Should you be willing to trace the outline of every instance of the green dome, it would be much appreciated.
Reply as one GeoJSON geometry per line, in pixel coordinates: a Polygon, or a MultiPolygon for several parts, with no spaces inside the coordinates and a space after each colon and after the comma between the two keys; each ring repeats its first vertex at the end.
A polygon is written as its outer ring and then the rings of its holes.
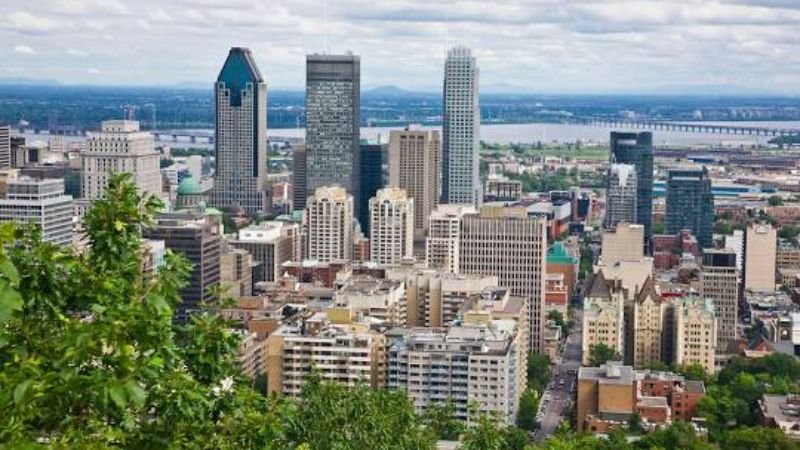
{"type": "Polygon", "coordinates": [[[203,189],[199,183],[191,176],[186,176],[180,183],[177,189],[177,195],[199,195],[203,194],[203,189]]]}

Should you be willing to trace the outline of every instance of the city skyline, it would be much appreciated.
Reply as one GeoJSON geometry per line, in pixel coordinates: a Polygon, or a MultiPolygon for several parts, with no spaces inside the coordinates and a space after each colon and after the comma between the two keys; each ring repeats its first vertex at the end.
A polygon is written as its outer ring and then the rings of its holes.
{"type": "Polygon", "coordinates": [[[353,52],[362,56],[365,88],[393,84],[412,90],[435,91],[440,90],[440,63],[446,47],[461,44],[473,48],[483,68],[483,92],[508,91],[549,92],[702,92],[706,91],[800,93],[798,42],[789,37],[800,22],[800,5],[787,1],[750,0],[640,2],[537,1],[525,3],[500,0],[487,12],[478,2],[464,1],[446,5],[428,4],[415,0],[389,4],[368,4],[355,0],[328,2],[326,28],[322,1],[305,0],[277,5],[265,2],[186,0],[167,5],[144,2],[135,5],[122,1],[99,2],[92,0],[36,0],[12,9],[0,26],[0,56],[10,63],[0,69],[0,79],[45,78],[68,84],[166,85],[189,83],[198,87],[215,74],[216,63],[230,46],[248,46],[260,62],[269,86],[279,89],[302,89],[304,55],[324,52],[327,31],[330,53],[353,52]],[[136,45],[120,45],[129,35],[137,35],[136,45]]]}

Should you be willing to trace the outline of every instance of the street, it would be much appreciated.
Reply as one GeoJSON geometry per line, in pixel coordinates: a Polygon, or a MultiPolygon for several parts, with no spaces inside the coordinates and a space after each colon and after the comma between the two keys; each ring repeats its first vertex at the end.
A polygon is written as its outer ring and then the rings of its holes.
{"type": "Polygon", "coordinates": [[[575,322],[566,341],[565,348],[561,360],[557,362],[552,371],[552,378],[541,398],[539,415],[541,415],[540,425],[534,437],[534,442],[542,442],[554,433],[561,422],[569,419],[564,416],[569,410],[573,400],[573,395],[577,380],[577,371],[580,367],[581,357],[581,329],[582,310],[575,309],[575,322]]]}

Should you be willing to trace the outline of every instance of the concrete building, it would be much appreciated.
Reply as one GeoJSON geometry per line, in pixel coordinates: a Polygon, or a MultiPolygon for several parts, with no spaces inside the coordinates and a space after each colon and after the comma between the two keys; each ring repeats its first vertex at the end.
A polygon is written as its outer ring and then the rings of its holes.
{"type": "Polygon", "coordinates": [[[469,413],[471,403],[475,404],[480,414],[496,414],[508,424],[515,424],[520,396],[525,387],[525,371],[522,364],[527,345],[520,337],[515,320],[492,320],[484,325],[465,324],[448,328],[412,328],[391,346],[388,352],[388,387],[405,391],[420,414],[432,405],[443,405],[448,401],[453,404],[456,418],[464,421],[475,420],[469,413]]]}
{"type": "Polygon", "coordinates": [[[429,230],[426,242],[426,262],[428,267],[441,269],[453,273],[459,273],[460,247],[460,228],[463,217],[468,214],[474,214],[478,211],[473,206],[453,205],[439,205],[431,214],[429,218],[429,230]]]}
{"type": "Polygon", "coordinates": [[[645,242],[649,241],[652,234],[653,173],[653,137],[651,132],[632,133],[628,132],[611,132],[610,139],[610,147],[611,163],[626,164],[632,165],[636,168],[637,190],[637,223],[643,225],[645,242]]]}
{"type": "Polygon", "coordinates": [[[323,380],[349,386],[365,383],[374,388],[380,388],[386,386],[386,344],[384,335],[370,330],[368,325],[359,323],[347,324],[332,324],[326,317],[325,313],[319,312],[294,318],[282,325],[266,339],[266,356],[268,392],[293,397],[299,397],[309,374],[315,369],[323,380]]]}
{"type": "Polygon", "coordinates": [[[306,250],[310,259],[326,262],[351,259],[354,246],[354,213],[353,196],[347,193],[344,188],[337,186],[317,188],[314,195],[309,197],[304,215],[304,220],[307,233],[307,241],[306,250]]]}
{"type": "Polygon", "coordinates": [[[697,239],[702,248],[712,247],[713,242],[714,210],[714,198],[711,188],[711,180],[707,170],[704,166],[702,169],[670,169],[668,173],[666,207],[666,229],[669,234],[677,234],[684,230],[690,230],[697,239]]]}
{"type": "Polygon", "coordinates": [[[640,261],[644,256],[643,247],[640,243],[644,241],[645,230],[644,225],[620,223],[613,229],[603,231],[602,235],[601,252],[603,265],[607,267],[611,267],[622,261],[640,261]]]}
{"type": "Polygon", "coordinates": [[[626,223],[633,224],[637,223],[637,186],[636,169],[633,165],[627,164],[611,164],[608,170],[607,198],[606,199],[606,214],[604,222],[604,228],[614,228],[621,223],[626,223]]]}
{"type": "Polygon", "coordinates": [[[12,155],[11,146],[10,125],[0,122],[0,170],[4,169],[8,169],[12,167],[12,155]]]}
{"type": "Polygon", "coordinates": [[[365,236],[370,236],[371,231],[370,216],[370,201],[377,193],[381,189],[385,187],[383,168],[384,150],[385,146],[378,144],[365,144],[361,143],[359,147],[359,184],[359,193],[360,199],[355,200],[356,212],[356,217],[365,236]]]}
{"type": "Polygon", "coordinates": [[[490,175],[486,179],[483,197],[484,202],[512,202],[519,201],[522,197],[522,182],[519,180],[511,180],[504,176],[490,175]]]}
{"type": "Polygon", "coordinates": [[[267,87],[249,49],[234,47],[230,51],[215,84],[215,155],[216,165],[213,189],[211,195],[211,204],[221,209],[232,211],[242,210],[251,213],[267,211],[269,200],[269,188],[267,178],[267,87]]]}
{"type": "Polygon", "coordinates": [[[479,206],[481,200],[479,174],[480,110],[479,103],[479,70],[470,50],[464,47],[454,47],[449,50],[445,63],[444,78],[442,197],[442,203],[465,204],[479,206]]]}
{"type": "Polygon", "coordinates": [[[391,131],[389,149],[389,185],[399,187],[406,190],[408,194],[414,201],[414,221],[415,237],[424,238],[429,227],[429,218],[431,214],[439,204],[439,181],[441,161],[441,143],[438,131],[414,129],[408,127],[402,131],[391,131]]]}
{"type": "Polygon", "coordinates": [[[225,294],[232,298],[248,297],[252,295],[252,287],[253,285],[252,274],[254,262],[252,256],[248,251],[238,248],[227,248],[221,253],[220,262],[220,282],[225,290],[225,294]]]}
{"type": "Polygon", "coordinates": [[[547,219],[540,217],[529,217],[525,207],[483,207],[478,214],[465,215],[461,221],[460,232],[458,273],[492,275],[497,276],[500,286],[511,289],[511,295],[525,298],[529,303],[529,328],[530,334],[529,347],[532,352],[543,352],[544,315],[545,259],[548,250],[547,243],[547,219]]]}
{"type": "Polygon", "coordinates": [[[631,340],[627,347],[632,350],[631,360],[634,367],[641,368],[664,362],[664,342],[668,332],[669,320],[668,315],[671,311],[670,304],[656,292],[654,278],[648,278],[641,290],[636,295],[635,299],[632,303],[632,326],[631,340]]]}
{"type": "MultiPolygon", "coordinates": [[[[724,247],[733,250],[736,255],[736,268],[740,274],[743,272],[744,258],[744,244],[745,236],[743,230],[734,230],[732,235],[726,235],[724,239],[724,247]]],[[[800,250],[798,250],[798,262],[800,262],[800,250]]]]}
{"type": "Polygon", "coordinates": [[[380,189],[375,196],[369,201],[370,223],[370,260],[379,264],[395,264],[413,258],[414,228],[414,200],[408,197],[405,190],[395,187],[380,189]]]}
{"type": "Polygon", "coordinates": [[[86,150],[81,153],[82,173],[81,187],[83,200],[90,201],[103,197],[112,174],[121,172],[129,173],[140,192],[162,197],[162,179],[160,169],[160,154],[155,150],[153,136],[149,133],[140,131],[138,121],[111,120],[102,122],[102,130],[89,136],[86,150]]]}
{"type": "Polygon", "coordinates": [[[744,281],[744,289],[756,291],[774,291],[775,287],[777,248],[777,230],[767,223],[751,225],[746,231],[745,246],[744,281]]]}
{"type": "Polygon", "coordinates": [[[307,184],[307,159],[306,148],[304,144],[292,145],[293,170],[292,175],[292,207],[293,211],[300,211],[306,208],[306,200],[308,195],[307,184]]]}
{"type": "Polygon", "coordinates": [[[674,350],[675,354],[674,363],[681,365],[699,364],[711,375],[715,370],[715,353],[717,345],[717,319],[712,300],[687,297],[673,300],[674,314],[673,320],[674,328],[674,350]]]}
{"type": "Polygon", "coordinates": [[[800,397],[793,395],[782,395],[764,394],[758,403],[758,419],[761,426],[775,428],[779,429],[782,433],[794,441],[800,441],[800,397]]]}
{"type": "Polygon", "coordinates": [[[163,240],[167,249],[184,256],[192,265],[188,285],[181,290],[180,294],[182,301],[178,306],[175,312],[174,320],[178,322],[185,322],[191,313],[200,310],[200,304],[204,302],[209,303],[215,300],[213,293],[209,292],[209,288],[220,283],[220,265],[221,243],[220,226],[218,222],[200,213],[192,212],[185,213],[167,213],[159,215],[152,227],[143,230],[143,236],[148,239],[163,240]]]}
{"type": "Polygon", "coordinates": [[[5,188],[6,192],[4,197],[0,199],[0,222],[13,221],[20,225],[32,223],[40,228],[43,241],[61,245],[68,245],[73,243],[73,197],[64,194],[64,181],[60,179],[36,180],[25,177],[7,180],[5,188]]]}
{"type": "Polygon", "coordinates": [[[593,276],[584,295],[584,313],[582,323],[583,330],[582,335],[582,353],[583,357],[582,364],[589,365],[591,352],[593,347],[602,344],[610,348],[621,356],[625,351],[624,314],[624,293],[617,282],[606,280],[601,270],[593,276]]]}
{"type": "Polygon", "coordinates": [[[328,318],[335,323],[349,323],[356,322],[359,317],[369,317],[375,321],[382,322],[389,326],[405,326],[407,319],[407,312],[404,299],[405,295],[405,285],[398,281],[376,278],[366,275],[357,275],[343,282],[343,286],[336,292],[331,307],[327,309],[328,318]]]}
{"type": "Polygon", "coordinates": [[[728,342],[737,338],[737,324],[740,280],[736,265],[737,255],[735,251],[730,249],[705,249],[703,253],[702,268],[700,275],[700,294],[702,298],[712,299],[717,318],[717,349],[721,351],[728,347],[728,342]]]}
{"type": "Polygon", "coordinates": [[[252,257],[254,265],[252,279],[254,283],[265,282],[277,282],[282,274],[281,267],[283,263],[300,259],[296,252],[297,242],[300,238],[299,233],[299,227],[295,224],[280,222],[269,221],[239,229],[237,239],[228,240],[232,247],[247,251],[252,257]]]}
{"type": "Polygon", "coordinates": [[[309,195],[321,187],[339,185],[352,195],[356,203],[355,210],[360,206],[359,150],[360,130],[360,57],[351,54],[343,55],[316,54],[306,56],[306,147],[307,191],[309,195]]]}

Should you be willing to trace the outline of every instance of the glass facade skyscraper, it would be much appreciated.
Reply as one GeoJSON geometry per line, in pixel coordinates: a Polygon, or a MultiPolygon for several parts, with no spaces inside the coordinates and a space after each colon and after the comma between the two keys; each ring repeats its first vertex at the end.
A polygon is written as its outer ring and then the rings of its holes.
{"type": "Polygon", "coordinates": [[[636,207],[637,211],[636,216],[638,223],[644,226],[645,239],[648,244],[652,235],[653,173],[653,147],[652,142],[653,138],[651,132],[632,133],[628,132],[611,132],[610,139],[610,150],[611,163],[626,164],[633,165],[636,169],[637,190],[636,207]]]}
{"type": "Polygon", "coordinates": [[[384,187],[383,160],[383,146],[375,144],[360,144],[360,168],[359,168],[361,183],[359,195],[360,195],[356,212],[356,215],[365,236],[369,236],[370,230],[370,225],[369,200],[376,195],[377,191],[384,187]]]}
{"type": "Polygon", "coordinates": [[[684,229],[689,229],[695,236],[702,247],[707,248],[712,246],[712,239],[714,220],[714,202],[711,190],[711,182],[706,168],[698,169],[688,168],[690,169],[669,169],[667,184],[666,213],[666,224],[667,232],[671,234],[677,234],[684,229]]]}

